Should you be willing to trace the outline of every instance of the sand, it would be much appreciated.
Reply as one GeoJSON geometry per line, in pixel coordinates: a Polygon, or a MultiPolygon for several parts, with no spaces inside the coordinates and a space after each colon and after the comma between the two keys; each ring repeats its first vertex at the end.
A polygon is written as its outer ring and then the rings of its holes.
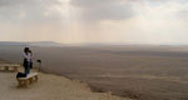
{"type": "Polygon", "coordinates": [[[79,81],[74,80],[70,80],[64,77],[60,76],[53,75],[41,73],[39,73],[39,80],[38,82],[31,85],[27,88],[18,88],[17,86],[18,84],[15,77],[16,73],[10,73],[0,72],[0,95],[0,100],[129,100],[131,99],[114,96],[109,93],[94,93],[88,88],[87,84],[83,83],[82,83],[79,81]]]}
{"type": "MultiPolygon", "coordinates": [[[[62,47],[31,47],[34,53],[34,62],[38,59],[42,59],[42,65],[41,69],[46,72],[59,75],[65,76],[70,79],[75,79],[83,81],[89,84],[90,87],[95,91],[112,91],[113,94],[132,98],[136,98],[140,100],[188,100],[188,66],[188,46],[142,46],[125,46],[100,46],[92,47],[94,46],[62,47]]],[[[0,46],[0,52],[1,58],[9,61],[13,63],[18,63],[22,64],[23,59],[22,54],[23,46],[0,46]]],[[[39,65],[35,62],[36,67],[39,65]]]]}

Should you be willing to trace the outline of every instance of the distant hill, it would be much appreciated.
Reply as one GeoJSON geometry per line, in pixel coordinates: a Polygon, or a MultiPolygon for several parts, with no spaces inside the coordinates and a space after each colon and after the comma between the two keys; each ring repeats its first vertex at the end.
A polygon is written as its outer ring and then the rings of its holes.
{"type": "Polygon", "coordinates": [[[41,41],[37,42],[0,42],[1,47],[2,45],[7,46],[5,45],[9,46],[13,45],[14,46],[33,46],[46,47],[59,47],[63,46],[63,44],[50,41],[41,41]]]}

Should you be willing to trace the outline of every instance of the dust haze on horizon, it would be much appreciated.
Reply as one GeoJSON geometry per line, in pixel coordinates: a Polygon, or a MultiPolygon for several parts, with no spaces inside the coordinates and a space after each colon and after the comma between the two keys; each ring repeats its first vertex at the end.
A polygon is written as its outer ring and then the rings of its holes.
{"type": "Polygon", "coordinates": [[[188,44],[188,27],[188,0],[0,0],[0,40],[3,41],[54,41],[62,43],[106,43],[145,44],[175,44],[177,45],[188,44]]]}

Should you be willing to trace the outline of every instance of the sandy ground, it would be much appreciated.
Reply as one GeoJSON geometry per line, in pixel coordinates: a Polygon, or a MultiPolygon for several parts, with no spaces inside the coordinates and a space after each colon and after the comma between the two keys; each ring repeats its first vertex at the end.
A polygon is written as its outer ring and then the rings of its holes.
{"type": "MultiPolygon", "coordinates": [[[[112,94],[133,98],[136,98],[140,100],[188,100],[188,66],[188,47],[186,46],[141,46],[128,46],[100,46],[92,47],[94,46],[63,47],[59,48],[55,47],[31,47],[34,53],[34,61],[38,59],[42,59],[42,65],[41,69],[46,72],[64,76],[70,79],[74,79],[81,80],[89,84],[93,91],[112,91],[112,94]]],[[[22,64],[23,59],[22,54],[23,46],[0,46],[0,52],[1,58],[9,61],[13,63],[18,63],[22,64]]],[[[38,65],[35,61],[36,68],[38,65]]]]}
{"type": "Polygon", "coordinates": [[[127,98],[123,98],[111,95],[110,93],[95,93],[91,92],[91,91],[86,84],[80,82],[75,80],[70,80],[61,76],[51,75],[49,74],[39,73],[39,80],[38,82],[31,85],[27,88],[18,88],[17,86],[18,84],[15,77],[16,73],[10,73],[0,72],[0,100],[131,100],[127,98]]]}

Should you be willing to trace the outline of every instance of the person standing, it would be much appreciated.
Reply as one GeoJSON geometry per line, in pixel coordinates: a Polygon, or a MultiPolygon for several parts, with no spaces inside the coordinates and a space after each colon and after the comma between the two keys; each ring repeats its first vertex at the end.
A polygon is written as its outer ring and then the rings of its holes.
{"type": "Polygon", "coordinates": [[[25,70],[24,74],[27,76],[30,72],[31,67],[32,69],[32,51],[27,47],[24,48],[24,53],[23,54],[24,60],[23,65],[25,70]]]}

